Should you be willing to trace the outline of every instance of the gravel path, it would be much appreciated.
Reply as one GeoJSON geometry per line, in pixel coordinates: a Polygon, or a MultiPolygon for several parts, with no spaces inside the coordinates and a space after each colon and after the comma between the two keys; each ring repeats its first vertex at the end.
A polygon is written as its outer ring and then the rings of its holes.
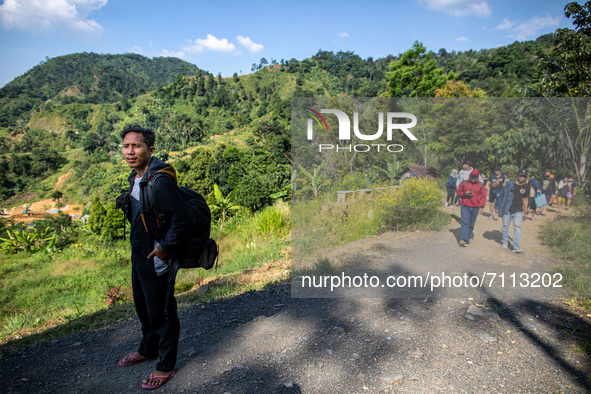
{"type": "MultiPolygon", "coordinates": [[[[259,393],[468,392],[556,392],[581,393],[591,391],[591,364],[589,356],[576,349],[580,333],[591,333],[591,319],[569,307],[559,299],[543,301],[525,297],[505,299],[485,296],[458,298],[401,298],[397,299],[361,298],[291,298],[291,285],[276,285],[262,291],[248,293],[219,302],[189,308],[181,313],[181,338],[176,376],[158,391],[172,393],[259,393]]],[[[3,354],[0,360],[0,391],[4,393],[105,393],[142,392],[141,383],[153,370],[154,362],[120,368],[118,359],[136,349],[139,338],[139,322],[135,319],[104,330],[79,334],[3,354]]],[[[481,217],[477,225],[477,235],[471,249],[458,249],[453,235],[458,223],[439,233],[413,233],[411,238],[427,249],[441,236],[449,240],[432,252],[465,253],[467,259],[477,248],[501,248],[495,239],[500,223],[481,217]]],[[[524,261],[530,262],[547,253],[537,240],[537,229],[543,223],[533,222],[524,226],[524,261]]],[[[385,234],[356,244],[358,251],[387,240],[390,247],[402,253],[410,235],[385,234]]],[[[382,250],[379,261],[387,261],[389,251],[382,250]]]]}

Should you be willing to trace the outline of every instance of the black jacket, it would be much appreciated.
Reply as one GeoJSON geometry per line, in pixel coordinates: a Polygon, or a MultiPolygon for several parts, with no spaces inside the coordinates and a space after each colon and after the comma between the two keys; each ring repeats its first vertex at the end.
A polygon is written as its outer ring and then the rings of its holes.
{"type": "MultiPolygon", "coordinates": [[[[168,165],[157,158],[152,157],[145,173],[140,182],[140,214],[131,219],[131,209],[126,210],[126,216],[131,223],[130,239],[132,250],[132,266],[144,275],[156,276],[153,259],[147,259],[148,254],[154,249],[154,241],[158,241],[162,249],[166,251],[171,258],[181,255],[186,242],[195,221],[191,212],[187,207],[176,182],[176,173],[173,167],[168,165]],[[158,176],[154,181],[154,191],[158,201],[159,210],[166,216],[164,229],[157,219],[155,213],[147,208],[146,185],[156,172],[163,172],[168,175],[158,176]]],[[[133,187],[136,172],[134,169],[129,176],[130,192],[133,187]]]]}

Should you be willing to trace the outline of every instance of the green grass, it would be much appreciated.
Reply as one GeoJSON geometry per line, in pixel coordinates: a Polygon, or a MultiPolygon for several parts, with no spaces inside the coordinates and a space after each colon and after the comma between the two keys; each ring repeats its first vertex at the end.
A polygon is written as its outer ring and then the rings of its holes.
{"type": "Polygon", "coordinates": [[[110,245],[101,245],[94,239],[87,244],[67,248],[61,253],[51,255],[46,253],[3,255],[0,267],[0,341],[38,331],[42,328],[54,326],[98,311],[104,308],[107,289],[111,286],[126,286],[129,281],[129,260],[125,257],[129,254],[123,242],[110,245]]]}
{"type": "MultiPolygon", "coordinates": [[[[108,326],[122,320],[134,317],[131,283],[130,250],[129,241],[121,241],[108,244],[99,242],[98,238],[89,236],[86,240],[51,255],[47,253],[0,255],[0,346],[19,346],[40,342],[71,333],[108,326]],[[122,299],[116,306],[107,306],[107,292],[118,285],[122,299]]],[[[290,244],[290,216],[289,205],[279,202],[275,206],[266,208],[252,217],[233,219],[222,229],[214,225],[212,236],[220,246],[219,268],[206,271],[199,269],[181,270],[177,278],[176,290],[181,308],[200,302],[205,302],[251,290],[262,288],[277,280],[277,276],[270,275],[254,278],[250,283],[242,278],[263,265],[278,261],[288,262],[289,258],[286,254],[290,244]],[[209,291],[204,294],[195,291],[201,283],[207,283],[209,291]]]]}
{"type": "Polygon", "coordinates": [[[574,298],[587,299],[591,297],[591,206],[582,200],[581,195],[577,205],[573,199],[574,216],[561,216],[543,228],[541,235],[543,242],[551,247],[553,252],[562,262],[561,266],[558,271],[563,274],[565,287],[574,298]]]}
{"type": "MultiPolygon", "coordinates": [[[[567,301],[577,309],[582,308],[587,314],[591,313],[591,206],[580,193],[572,202],[571,206],[575,212],[575,216],[561,216],[549,223],[542,229],[541,236],[544,243],[550,246],[554,255],[561,260],[561,266],[556,270],[563,275],[565,288],[572,298],[567,301]]],[[[577,344],[579,351],[587,355],[591,354],[591,334],[585,324],[576,323],[572,328],[572,335],[577,344]]]]}
{"type": "Polygon", "coordinates": [[[343,203],[336,202],[333,197],[337,193],[328,193],[314,200],[299,202],[292,207],[293,228],[292,233],[292,247],[295,261],[307,260],[305,265],[315,264],[309,257],[317,256],[323,250],[337,247],[387,231],[404,230],[440,231],[450,220],[450,215],[437,209],[441,204],[442,194],[436,183],[424,180],[409,179],[398,189],[388,189],[374,190],[371,196],[360,197],[343,203]]]}
{"type": "Polygon", "coordinates": [[[440,231],[444,229],[448,225],[452,218],[450,214],[446,212],[440,211],[442,210],[438,210],[430,216],[426,221],[421,223],[417,226],[417,230],[424,231],[440,231]]]}

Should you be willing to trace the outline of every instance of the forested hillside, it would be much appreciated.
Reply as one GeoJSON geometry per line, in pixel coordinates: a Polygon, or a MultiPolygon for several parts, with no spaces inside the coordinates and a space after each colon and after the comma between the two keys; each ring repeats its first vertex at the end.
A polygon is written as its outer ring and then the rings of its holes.
{"type": "Polygon", "coordinates": [[[548,51],[552,46],[554,39],[552,34],[546,34],[533,41],[517,42],[506,46],[478,51],[471,50],[463,52],[453,52],[449,53],[444,49],[439,50],[436,57],[437,64],[444,69],[446,73],[453,72],[459,74],[459,80],[465,81],[473,88],[482,88],[490,97],[519,96],[525,96],[540,95],[531,89],[539,82],[539,70],[537,66],[540,56],[548,51]]]}
{"type": "MultiPolygon", "coordinates": [[[[389,67],[400,59],[402,55],[363,59],[352,52],[319,51],[308,59],[272,60],[263,59],[252,67],[252,74],[227,78],[212,75],[178,59],[166,58],[148,59],[138,55],[75,54],[48,60],[0,89],[0,168],[5,175],[0,182],[0,197],[10,204],[19,201],[19,196],[47,197],[53,189],[57,176],[71,172],[62,189],[67,200],[89,205],[95,195],[109,201],[123,189],[126,169],[119,148],[119,131],[129,124],[138,124],[158,130],[157,155],[173,162],[181,174],[180,182],[210,196],[217,184],[224,197],[235,189],[236,202],[255,211],[271,203],[274,192],[288,197],[292,187],[299,183],[305,189],[315,182],[310,172],[302,172],[290,162],[290,122],[292,97],[366,97],[387,96],[390,82],[389,67]]],[[[448,52],[444,49],[428,53],[445,74],[467,84],[466,89],[490,96],[539,96],[539,58],[552,49],[553,35],[547,35],[535,40],[482,51],[448,52]]],[[[364,179],[354,181],[351,187],[364,187],[377,182],[391,182],[393,170],[409,163],[422,164],[424,155],[419,147],[396,156],[394,161],[374,163],[366,169],[364,179]]],[[[449,165],[458,153],[438,151],[441,146],[429,136],[431,165],[449,165]]],[[[488,141],[489,153],[502,148],[500,141],[508,140],[502,133],[488,141]]],[[[342,180],[345,175],[323,171],[324,180],[342,180]]]]}
{"type": "Polygon", "coordinates": [[[194,65],[176,58],[157,58],[151,59],[135,54],[113,55],[102,55],[91,53],[79,53],[49,59],[5,85],[0,91],[0,127],[14,126],[19,121],[27,121],[31,110],[37,109],[39,105],[50,100],[55,104],[82,103],[107,103],[138,96],[156,88],[170,84],[180,72],[195,75],[196,69],[194,65]]]}

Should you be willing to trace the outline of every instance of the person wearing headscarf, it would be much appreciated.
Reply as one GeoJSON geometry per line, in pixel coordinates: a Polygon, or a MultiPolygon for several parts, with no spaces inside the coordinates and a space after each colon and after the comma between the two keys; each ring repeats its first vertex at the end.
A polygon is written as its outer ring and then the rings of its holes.
{"type": "Polygon", "coordinates": [[[446,201],[445,206],[449,206],[453,207],[454,205],[454,201],[456,193],[458,176],[458,171],[455,169],[453,169],[450,175],[446,184],[447,190],[447,197],[446,201]]]}

